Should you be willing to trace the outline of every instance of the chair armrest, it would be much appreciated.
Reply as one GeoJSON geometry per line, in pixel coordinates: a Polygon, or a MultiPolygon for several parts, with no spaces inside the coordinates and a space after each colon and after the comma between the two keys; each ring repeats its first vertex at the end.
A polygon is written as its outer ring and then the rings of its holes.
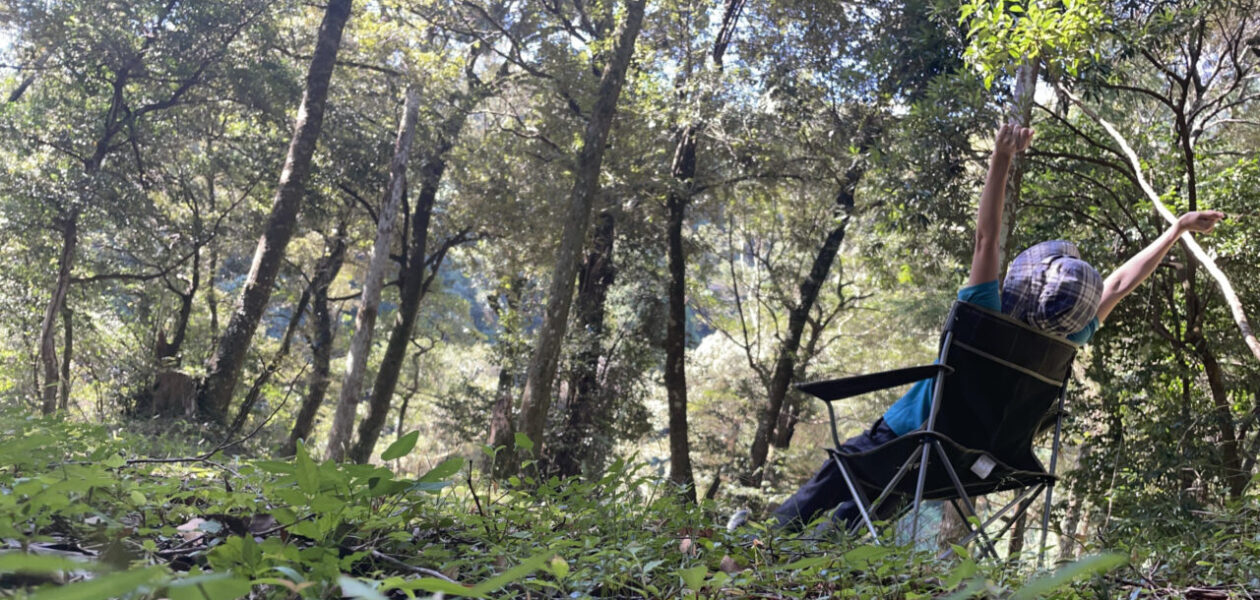
{"type": "Polygon", "coordinates": [[[954,370],[947,365],[933,364],[823,381],[799,384],[795,386],[798,390],[812,395],[824,401],[829,402],[863,394],[873,391],[890,388],[934,377],[939,373],[951,374],[954,370]]]}

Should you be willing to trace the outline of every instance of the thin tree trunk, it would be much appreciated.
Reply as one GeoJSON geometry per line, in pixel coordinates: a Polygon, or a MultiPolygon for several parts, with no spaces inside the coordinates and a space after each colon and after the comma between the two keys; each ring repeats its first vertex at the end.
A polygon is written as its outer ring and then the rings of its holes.
{"type": "Polygon", "coordinates": [[[280,367],[282,362],[290,350],[292,339],[299,326],[311,296],[311,285],[304,290],[294,308],[281,340],[280,346],[251,386],[240,406],[236,415],[223,438],[229,439],[242,429],[254,407],[261,396],[263,389],[280,367]]]}
{"type": "Polygon", "coordinates": [[[344,26],[350,14],[351,0],[328,0],[306,79],[305,91],[296,119],[293,137],[280,178],[270,214],[236,307],[207,365],[207,375],[199,389],[199,407],[210,418],[222,421],[231,402],[251,340],[268,301],[288,243],[292,236],[312,159],[321,130],[330,79],[334,68],[344,26]]]}
{"type": "Polygon", "coordinates": [[[194,250],[190,281],[188,287],[182,292],[176,292],[180,299],[180,306],[171,342],[158,355],[159,360],[179,357],[187,332],[190,321],[196,293],[200,284],[200,247],[194,250]]]}
{"type": "Polygon", "coordinates": [[[71,385],[71,368],[73,353],[73,345],[72,310],[67,306],[63,306],[61,313],[64,332],[62,361],[61,366],[61,380],[58,411],[67,412],[71,385]]]}
{"type": "MultiPolygon", "coordinates": [[[[768,391],[767,404],[758,416],[758,424],[751,449],[749,471],[740,478],[745,485],[759,486],[762,480],[771,438],[795,369],[797,355],[808,314],[813,307],[844,239],[850,214],[854,206],[854,196],[857,184],[864,172],[862,164],[854,164],[846,174],[846,180],[836,197],[835,213],[843,215],[838,226],[828,234],[815,257],[808,275],[799,285],[799,302],[790,309],[787,335],[780,348],[768,391]]],[[[863,145],[863,150],[870,145],[870,138],[863,145]]]]}
{"type": "Polygon", "coordinates": [[[589,223],[593,200],[598,188],[604,152],[612,121],[644,14],[646,0],[627,0],[627,8],[611,58],[601,77],[594,106],[591,111],[575,166],[576,178],[571,192],[543,322],[529,367],[524,393],[520,428],[541,450],[545,425],[562,341],[565,333],[580,253],[589,223]]]}
{"type": "Polygon", "coordinates": [[[280,450],[279,456],[292,456],[296,454],[296,444],[298,440],[309,442],[315,419],[326,395],[330,382],[330,366],[333,343],[333,321],[330,311],[328,296],[329,288],[342,267],[346,250],[346,225],[343,221],[338,226],[332,245],[327,255],[318,262],[310,286],[311,295],[312,361],[312,370],[308,384],[308,391],[296,416],[293,428],[287,440],[280,450]]]}
{"type": "Polygon", "coordinates": [[[218,302],[215,284],[215,278],[217,271],[217,267],[218,259],[217,250],[212,249],[209,257],[207,277],[208,277],[205,297],[209,316],[209,329],[212,337],[218,337],[219,333],[218,312],[218,302]]]}
{"type": "MultiPolygon", "coordinates": [[[[694,476],[689,453],[689,429],[687,415],[687,388],[685,368],[686,335],[685,274],[685,259],[682,234],[688,197],[678,192],[670,192],[667,201],[667,246],[669,279],[668,288],[668,316],[665,343],[666,355],[664,376],[667,392],[670,454],[670,482],[682,487],[684,497],[694,503],[696,499],[694,476]]],[[[682,153],[675,155],[674,173],[679,181],[690,182],[695,166],[695,130],[689,127],[682,133],[685,140],[678,146],[682,153]]]]}
{"type": "Polygon", "coordinates": [[[571,383],[572,399],[569,405],[568,425],[562,433],[554,461],[562,476],[573,476],[583,473],[583,465],[602,462],[602,456],[593,456],[598,404],[598,371],[603,349],[605,306],[609,289],[614,281],[615,273],[613,250],[616,218],[610,210],[604,210],[597,216],[590,249],[579,272],[578,290],[575,308],[581,347],[575,358],[575,367],[571,383]]]}
{"type": "Polygon", "coordinates": [[[487,468],[497,479],[510,476],[515,464],[514,449],[513,391],[517,374],[518,352],[513,341],[519,333],[516,324],[519,318],[519,307],[526,282],[523,277],[515,277],[504,293],[505,300],[501,304],[498,293],[490,297],[490,305],[497,315],[500,326],[499,343],[502,348],[500,358],[501,362],[495,398],[490,421],[489,446],[498,450],[487,468]]]}
{"type": "MultiPolygon", "coordinates": [[[[426,158],[420,170],[420,183],[418,196],[411,220],[411,242],[400,276],[399,308],[371,393],[367,414],[359,425],[357,442],[349,449],[348,460],[365,464],[369,459],[385,421],[398,382],[420,304],[427,290],[427,283],[432,277],[426,273],[428,238],[433,209],[440,183],[446,168],[445,157],[456,141],[474,102],[470,99],[469,104],[455,108],[455,113],[441,127],[438,144],[426,158]]],[[[432,264],[432,272],[436,273],[439,261],[432,264]]]]}
{"type": "MultiPolygon", "coordinates": [[[[1025,166],[1024,153],[1020,152],[1012,159],[1006,184],[1002,224],[999,233],[998,256],[1002,258],[1002,264],[1008,264],[1015,254],[1008,240],[1013,236],[1016,225],[1025,166]]],[[[1016,122],[1021,126],[1027,127],[1031,123],[1035,89],[1039,76],[1040,60],[1033,60],[1022,63],[1016,70],[1013,102],[1009,114],[1009,120],[1016,122]]]]}
{"type": "Polygon", "coordinates": [[[1024,547],[1028,513],[1025,512],[1016,520],[1009,535],[1008,546],[1008,556],[1014,558],[1019,556],[1022,552],[1024,547]]]}
{"type": "Polygon", "coordinates": [[[1214,353],[1208,346],[1206,341],[1200,339],[1196,346],[1196,350],[1204,367],[1204,372],[1207,378],[1214,406],[1213,414],[1220,439],[1219,444],[1223,475],[1228,485],[1230,500],[1240,500],[1250,479],[1247,472],[1242,467],[1242,461],[1235,429],[1228,389],[1225,388],[1224,374],[1214,353]]]}
{"type": "Polygon", "coordinates": [[[43,366],[42,413],[46,415],[51,414],[57,409],[59,394],[60,374],[55,345],[55,325],[64,307],[70,284],[70,278],[78,240],[77,233],[78,210],[72,210],[57,222],[62,235],[62,252],[59,259],[58,273],[54,288],[41,325],[39,360],[43,366]]]}
{"type": "Polygon", "coordinates": [[[368,267],[356,316],[355,327],[347,359],[347,370],[334,416],[327,449],[327,458],[340,462],[349,448],[352,429],[369,357],[390,248],[394,235],[396,217],[406,186],[406,170],[418,115],[418,92],[410,86],[406,94],[390,169],[391,175],[386,197],[378,217],[377,232],[368,267]]]}

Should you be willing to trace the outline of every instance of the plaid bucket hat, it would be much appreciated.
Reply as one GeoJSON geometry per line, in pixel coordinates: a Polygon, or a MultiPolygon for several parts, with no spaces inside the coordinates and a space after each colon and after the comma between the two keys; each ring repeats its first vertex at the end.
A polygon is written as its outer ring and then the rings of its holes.
{"type": "Polygon", "coordinates": [[[1050,333],[1068,335],[1084,329],[1096,315],[1101,299],[1103,280],[1093,267],[1081,259],[1079,251],[1072,243],[1060,239],[1037,244],[1020,253],[1010,265],[1002,287],[1002,312],[1050,333]]]}

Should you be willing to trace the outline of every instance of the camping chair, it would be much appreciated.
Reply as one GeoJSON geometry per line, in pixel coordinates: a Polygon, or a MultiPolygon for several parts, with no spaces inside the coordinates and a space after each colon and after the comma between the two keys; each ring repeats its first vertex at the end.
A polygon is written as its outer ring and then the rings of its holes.
{"type": "Polygon", "coordinates": [[[920,504],[925,500],[948,501],[967,523],[968,531],[962,546],[977,538],[983,551],[998,559],[992,540],[1000,538],[1027,510],[1042,490],[1045,494],[1039,566],[1044,556],[1065,396],[1077,345],[1063,338],[1050,336],[1010,317],[966,302],[955,302],[944,327],[937,364],[798,385],[798,389],[822,399],[827,405],[835,448],[828,449],[852,495],[867,529],[879,541],[872,517],[882,508],[910,505],[913,512],[912,543],[917,536],[920,504]],[[841,453],[833,401],[934,377],[930,414],[924,426],[867,452],[841,453]],[[970,497],[1017,489],[1014,499],[977,526],[969,518],[978,518],[970,497]],[[1054,438],[1048,472],[1033,453],[1032,439],[1053,424],[1054,438]],[[991,540],[986,529],[1013,508],[1018,510],[991,540]],[[916,478],[906,477],[917,468],[916,478]]]}

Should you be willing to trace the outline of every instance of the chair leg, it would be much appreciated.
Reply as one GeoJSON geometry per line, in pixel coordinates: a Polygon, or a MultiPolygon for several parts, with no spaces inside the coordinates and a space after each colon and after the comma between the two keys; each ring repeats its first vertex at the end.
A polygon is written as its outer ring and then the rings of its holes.
{"type": "MultiPolygon", "coordinates": [[[[951,482],[967,510],[969,515],[978,517],[975,509],[968,496],[957,474],[939,442],[940,441],[934,440],[930,443],[935,447],[948,475],[950,476],[951,482]]],[[[991,552],[995,560],[997,559],[996,549],[992,547],[992,542],[984,531],[983,526],[975,531],[977,531],[982,544],[991,552]]],[[[972,526],[968,522],[969,529],[972,526]]]]}
{"type": "Polygon", "coordinates": [[[926,481],[926,477],[929,458],[929,447],[928,442],[922,442],[921,445],[920,461],[918,466],[919,470],[913,507],[913,513],[911,537],[911,546],[916,545],[918,540],[918,526],[920,510],[926,481]]]}
{"type": "Polygon", "coordinates": [[[891,494],[903,479],[917,459],[913,453],[903,464],[878,497],[869,505],[872,512],[877,512],[879,507],[891,494]]]}
{"type": "Polygon", "coordinates": [[[1041,538],[1037,566],[1039,570],[1043,568],[1051,508],[1052,507],[1053,483],[1046,484],[1046,494],[1045,505],[1043,513],[1041,538]]]}
{"type": "Polygon", "coordinates": [[[838,456],[832,454],[832,459],[839,469],[852,497],[857,504],[861,516],[873,538],[876,545],[879,545],[879,538],[869,514],[864,501],[865,496],[861,491],[854,483],[842,459],[838,456]]]}
{"type": "MultiPolygon", "coordinates": [[[[987,531],[990,526],[1004,515],[1013,507],[1020,506],[1013,518],[995,535],[993,539],[1000,539],[1012,525],[1017,518],[1025,512],[1037,495],[1041,492],[1043,485],[1039,485],[1026,489],[1015,499],[992,515],[982,524],[982,528],[987,531]]],[[[974,531],[961,541],[960,545],[965,545],[979,535],[974,531]]]]}

